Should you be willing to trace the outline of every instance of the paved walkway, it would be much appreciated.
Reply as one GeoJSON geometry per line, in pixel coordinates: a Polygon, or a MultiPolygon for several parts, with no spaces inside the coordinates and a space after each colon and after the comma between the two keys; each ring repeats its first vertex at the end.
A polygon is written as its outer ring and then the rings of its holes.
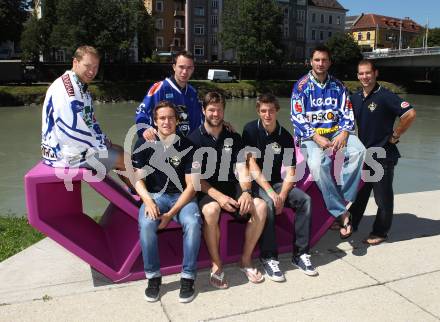
{"type": "Polygon", "coordinates": [[[367,247],[360,242],[369,231],[376,211],[371,200],[361,228],[348,242],[340,242],[337,232],[329,231],[314,249],[312,259],[321,274],[317,277],[308,277],[290,265],[288,253],[281,256],[281,267],[286,273],[287,283],[277,283],[267,280],[259,285],[250,285],[235,265],[227,266],[226,273],[231,285],[228,290],[213,290],[208,283],[208,270],[200,270],[196,284],[198,294],[193,302],[188,304],[178,304],[179,275],[164,276],[160,302],[147,303],[142,296],[146,282],[140,281],[122,284],[112,284],[104,277],[49,239],[45,239],[20,253],[0,263],[0,321],[207,321],[211,320],[230,321],[412,321],[440,321],[440,190],[400,195],[396,196],[395,220],[389,241],[379,246],[367,247]]]}

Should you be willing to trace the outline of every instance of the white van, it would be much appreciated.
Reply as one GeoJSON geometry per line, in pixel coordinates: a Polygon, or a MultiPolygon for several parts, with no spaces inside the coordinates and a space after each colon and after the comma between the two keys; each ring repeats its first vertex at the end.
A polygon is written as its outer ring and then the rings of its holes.
{"type": "Polygon", "coordinates": [[[233,82],[237,79],[236,78],[234,75],[232,75],[231,71],[227,70],[217,69],[209,69],[207,79],[216,82],[233,82]]]}

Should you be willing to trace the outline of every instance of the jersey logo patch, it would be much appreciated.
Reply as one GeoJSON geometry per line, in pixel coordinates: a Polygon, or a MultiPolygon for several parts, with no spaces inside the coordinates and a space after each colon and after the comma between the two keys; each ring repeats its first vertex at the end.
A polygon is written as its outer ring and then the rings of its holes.
{"type": "Polygon", "coordinates": [[[376,104],[373,102],[368,105],[368,109],[372,112],[377,108],[377,104],[376,104]]]}
{"type": "Polygon", "coordinates": [[[410,105],[408,102],[404,101],[401,103],[401,108],[404,109],[408,108],[410,105]]]}
{"type": "Polygon", "coordinates": [[[309,79],[309,77],[307,76],[301,80],[298,85],[298,91],[302,91],[303,87],[307,82],[309,79]]]}
{"type": "Polygon", "coordinates": [[[66,74],[62,76],[62,80],[67,93],[68,93],[68,96],[74,96],[74,89],[69,76],[70,75],[66,74]]]}
{"type": "Polygon", "coordinates": [[[147,95],[150,96],[152,96],[161,88],[162,82],[163,81],[159,82],[158,82],[154,84],[153,85],[150,89],[147,95]]]}

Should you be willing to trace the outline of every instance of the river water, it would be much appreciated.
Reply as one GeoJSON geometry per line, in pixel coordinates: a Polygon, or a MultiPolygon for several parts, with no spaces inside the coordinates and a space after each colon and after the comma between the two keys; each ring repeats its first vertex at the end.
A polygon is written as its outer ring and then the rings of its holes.
{"type": "MultiPolygon", "coordinates": [[[[26,210],[23,183],[23,175],[39,161],[40,153],[41,107],[10,107],[0,108],[0,179],[0,215],[25,216],[26,210]]],[[[402,156],[396,169],[394,185],[396,193],[403,193],[436,190],[440,190],[440,96],[406,95],[405,98],[415,106],[417,111],[417,120],[410,129],[402,138],[399,146],[402,156]]],[[[128,129],[134,124],[134,112],[138,103],[96,104],[96,115],[104,132],[109,136],[114,143],[122,144],[128,129]]],[[[256,117],[255,108],[255,99],[234,99],[227,102],[225,119],[231,122],[237,131],[241,131],[244,124],[256,117]]],[[[101,215],[108,203],[87,186],[83,184],[84,204],[85,212],[91,215],[101,215]]],[[[279,117],[280,123],[291,132],[293,131],[289,118],[289,98],[280,98],[281,108],[279,117]]]]}

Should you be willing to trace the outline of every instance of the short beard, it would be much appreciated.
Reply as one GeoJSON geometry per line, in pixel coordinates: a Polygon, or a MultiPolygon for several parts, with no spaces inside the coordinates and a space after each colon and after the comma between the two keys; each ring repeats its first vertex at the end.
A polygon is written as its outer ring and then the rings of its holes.
{"type": "Polygon", "coordinates": [[[210,127],[221,127],[223,124],[224,120],[221,120],[219,124],[217,125],[213,124],[209,119],[205,118],[205,120],[210,127]]]}

